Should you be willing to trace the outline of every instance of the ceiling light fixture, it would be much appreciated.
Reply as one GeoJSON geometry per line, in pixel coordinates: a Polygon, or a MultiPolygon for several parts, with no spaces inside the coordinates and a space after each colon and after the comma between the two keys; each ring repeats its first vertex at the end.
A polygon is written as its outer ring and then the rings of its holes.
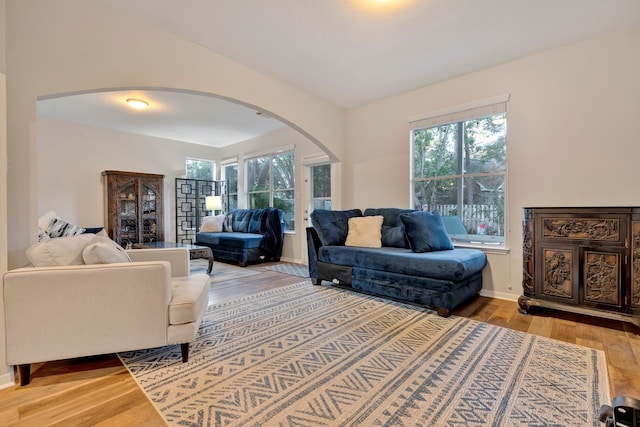
{"type": "Polygon", "coordinates": [[[148,107],[149,106],[148,102],[139,99],[133,98],[128,98],[130,99],[126,99],[126,101],[132,108],[139,109],[144,109],[148,107]]]}

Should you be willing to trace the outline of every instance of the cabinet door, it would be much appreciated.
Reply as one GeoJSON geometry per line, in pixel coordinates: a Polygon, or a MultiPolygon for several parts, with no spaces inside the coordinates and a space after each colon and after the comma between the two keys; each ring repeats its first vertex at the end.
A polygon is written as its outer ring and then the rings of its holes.
{"type": "Polygon", "coordinates": [[[581,301],[585,306],[620,311],[624,309],[625,293],[625,274],[626,269],[625,254],[626,250],[621,248],[583,247],[581,251],[582,270],[581,274],[583,283],[581,301]]]}
{"type": "Polygon", "coordinates": [[[138,236],[138,195],[137,180],[129,178],[123,178],[117,180],[118,184],[116,190],[116,198],[117,202],[116,209],[115,233],[114,240],[123,245],[129,242],[133,243],[137,242],[138,236]]]}
{"type": "Polygon", "coordinates": [[[634,220],[632,223],[632,236],[631,240],[632,250],[631,271],[630,302],[631,310],[640,311],[640,220],[634,220]]]}
{"type": "Polygon", "coordinates": [[[148,181],[142,181],[140,194],[141,228],[141,238],[142,242],[151,242],[163,240],[161,239],[160,234],[161,227],[159,221],[158,209],[161,202],[158,192],[157,185],[153,185],[148,181]]]}
{"type": "Polygon", "coordinates": [[[578,248],[574,246],[568,246],[541,244],[537,250],[536,259],[536,276],[535,280],[536,286],[536,297],[542,299],[553,300],[564,303],[579,304],[579,285],[580,281],[579,270],[580,265],[578,248]]]}

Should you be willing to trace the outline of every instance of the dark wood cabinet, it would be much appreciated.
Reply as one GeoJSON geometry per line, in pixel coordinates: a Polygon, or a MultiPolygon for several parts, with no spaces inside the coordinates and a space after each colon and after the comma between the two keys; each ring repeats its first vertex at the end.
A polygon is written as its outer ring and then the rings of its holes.
{"type": "Polygon", "coordinates": [[[163,213],[163,197],[164,175],[117,171],[103,171],[103,178],[105,202],[105,218],[106,230],[110,238],[124,247],[129,244],[160,241],[164,240],[163,213]]]}
{"type": "Polygon", "coordinates": [[[523,215],[523,294],[519,299],[520,312],[528,313],[533,306],[539,306],[631,322],[640,326],[640,207],[597,207],[593,208],[524,208],[523,215]]]}

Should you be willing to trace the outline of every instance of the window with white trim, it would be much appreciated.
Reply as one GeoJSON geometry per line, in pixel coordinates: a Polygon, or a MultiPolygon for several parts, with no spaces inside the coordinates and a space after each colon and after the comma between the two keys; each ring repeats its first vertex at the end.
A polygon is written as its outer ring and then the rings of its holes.
{"type": "Polygon", "coordinates": [[[270,154],[245,160],[246,183],[248,208],[253,209],[263,208],[271,206],[281,209],[284,213],[284,218],[287,232],[295,230],[295,165],[294,150],[270,154]]]}
{"type": "Polygon", "coordinates": [[[235,163],[223,163],[221,172],[222,172],[221,180],[227,180],[227,189],[226,187],[228,198],[228,210],[234,209],[238,207],[238,166],[237,162],[235,163]]]}
{"type": "Polygon", "coordinates": [[[215,174],[215,163],[210,160],[205,160],[186,157],[186,178],[190,179],[205,180],[210,181],[214,180],[215,174]]]}
{"type": "Polygon", "coordinates": [[[331,210],[331,164],[329,163],[323,164],[310,166],[310,183],[311,207],[310,212],[316,209],[322,209],[331,210]]]}
{"type": "Polygon", "coordinates": [[[440,212],[448,232],[455,244],[505,246],[506,177],[507,173],[506,140],[506,103],[508,97],[499,102],[463,107],[456,111],[437,113],[410,121],[411,131],[411,151],[412,155],[411,186],[412,206],[417,209],[440,212]]]}

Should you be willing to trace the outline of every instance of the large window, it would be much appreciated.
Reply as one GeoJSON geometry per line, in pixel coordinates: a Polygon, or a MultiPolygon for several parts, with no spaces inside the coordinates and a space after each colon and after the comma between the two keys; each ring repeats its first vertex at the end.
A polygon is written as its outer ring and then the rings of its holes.
{"type": "Polygon", "coordinates": [[[227,192],[229,203],[228,210],[238,208],[238,163],[231,163],[229,164],[223,164],[222,169],[222,179],[227,181],[227,192]]]}
{"type": "Polygon", "coordinates": [[[215,164],[213,161],[190,158],[186,158],[186,178],[191,179],[206,180],[210,181],[214,180],[215,174],[215,164]]]}
{"type": "Polygon", "coordinates": [[[287,151],[280,153],[252,158],[245,161],[247,197],[249,209],[256,209],[271,206],[281,209],[284,213],[285,217],[286,229],[290,231],[295,230],[294,175],[294,151],[287,151]]]}
{"type": "Polygon", "coordinates": [[[450,122],[451,116],[416,122],[412,126],[412,188],[413,206],[417,209],[440,212],[450,235],[454,243],[505,245],[505,203],[507,162],[506,157],[506,114],[503,104],[489,108],[487,114],[487,108],[456,114],[457,117],[468,115],[465,119],[450,122]],[[446,122],[435,124],[440,119],[446,122]]]}

